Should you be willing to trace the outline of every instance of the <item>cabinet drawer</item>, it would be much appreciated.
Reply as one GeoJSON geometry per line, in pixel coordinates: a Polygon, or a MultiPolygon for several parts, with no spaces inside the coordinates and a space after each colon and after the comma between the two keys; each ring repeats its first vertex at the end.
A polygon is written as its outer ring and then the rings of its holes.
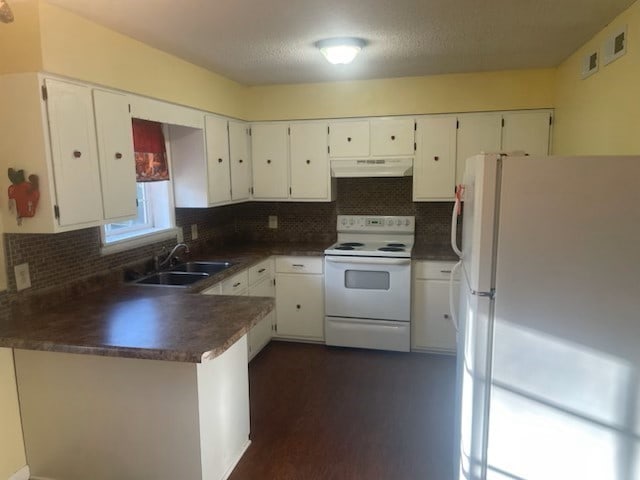
{"type": "Polygon", "coordinates": [[[246,270],[245,270],[222,282],[222,295],[246,295],[248,287],[248,275],[246,270]]]}
{"type": "Polygon", "coordinates": [[[281,273],[295,273],[318,274],[323,274],[323,257],[298,256],[294,257],[286,256],[276,257],[276,272],[281,273]]]}
{"type": "Polygon", "coordinates": [[[273,262],[271,258],[257,264],[252,267],[248,268],[248,281],[250,286],[255,284],[264,278],[268,278],[272,276],[273,268],[273,262]]]}
{"type": "MultiPolygon", "coordinates": [[[[449,280],[452,269],[457,262],[424,261],[414,262],[413,269],[414,267],[414,278],[420,279],[449,280]]],[[[460,279],[460,269],[456,274],[456,279],[460,279]]]]}

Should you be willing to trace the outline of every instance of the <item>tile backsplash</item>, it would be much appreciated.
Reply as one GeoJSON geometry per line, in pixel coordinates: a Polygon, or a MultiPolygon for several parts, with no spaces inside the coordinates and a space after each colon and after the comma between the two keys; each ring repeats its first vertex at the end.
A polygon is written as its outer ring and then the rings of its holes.
{"type": "MultiPolygon", "coordinates": [[[[318,203],[288,202],[253,202],[208,209],[176,209],[176,224],[184,229],[184,239],[194,251],[245,242],[333,242],[336,237],[336,214],[416,215],[416,242],[438,245],[448,244],[451,203],[412,203],[412,177],[397,178],[343,178],[337,180],[337,197],[335,202],[318,203]],[[278,217],[278,229],[268,229],[268,218],[271,214],[278,217]],[[198,224],[198,240],[191,239],[191,224],[198,224]]],[[[166,241],[104,256],[100,251],[100,233],[98,227],[81,230],[51,235],[19,234],[5,234],[5,241],[9,288],[7,293],[0,295],[0,311],[15,300],[27,300],[32,295],[73,283],[84,282],[98,274],[119,273],[124,267],[149,259],[163,247],[169,247],[176,242],[166,241]],[[29,263],[32,287],[17,294],[12,267],[25,262],[29,263]]]]}

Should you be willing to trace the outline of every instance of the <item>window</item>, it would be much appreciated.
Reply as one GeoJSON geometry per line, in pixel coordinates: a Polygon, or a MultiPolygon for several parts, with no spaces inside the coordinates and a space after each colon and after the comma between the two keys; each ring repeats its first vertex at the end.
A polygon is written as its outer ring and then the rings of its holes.
{"type": "Polygon", "coordinates": [[[176,235],[170,181],[160,182],[137,182],[137,217],[131,219],[105,225],[102,230],[103,246],[109,247],[115,244],[125,244],[129,247],[132,240],[140,240],[143,236],[146,241],[135,243],[137,244],[157,241],[159,236],[171,237],[176,235]]]}

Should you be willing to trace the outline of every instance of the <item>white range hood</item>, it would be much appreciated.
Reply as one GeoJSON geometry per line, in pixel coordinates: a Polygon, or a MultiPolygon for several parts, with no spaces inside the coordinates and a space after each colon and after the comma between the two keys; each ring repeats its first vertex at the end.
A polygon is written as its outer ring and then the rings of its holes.
{"type": "Polygon", "coordinates": [[[331,175],[338,178],[347,177],[396,177],[411,176],[413,173],[413,158],[398,158],[394,159],[331,159],[331,175]]]}

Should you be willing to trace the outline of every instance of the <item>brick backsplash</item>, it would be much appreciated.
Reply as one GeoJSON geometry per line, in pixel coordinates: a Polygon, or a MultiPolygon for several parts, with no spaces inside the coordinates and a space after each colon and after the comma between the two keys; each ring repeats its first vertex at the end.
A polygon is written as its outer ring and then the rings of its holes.
{"type": "MultiPolygon", "coordinates": [[[[335,202],[253,202],[208,209],[176,209],[176,224],[184,228],[184,238],[193,251],[224,246],[240,242],[333,242],[336,237],[336,214],[416,215],[416,241],[436,245],[448,244],[451,203],[412,203],[412,177],[397,178],[343,178],[337,180],[337,197],[335,202]],[[268,229],[268,218],[271,214],[278,216],[278,229],[268,229]],[[191,224],[198,224],[198,239],[194,241],[191,237],[191,224]]],[[[100,228],[89,228],[81,230],[51,235],[23,234],[6,234],[5,239],[9,292],[0,295],[0,313],[13,303],[28,300],[30,296],[72,284],[84,283],[90,285],[89,278],[96,275],[119,274],[123,268],[148,260],[162,248],[172,247],[173,241],[160,242],[109,255],[102,255],[100,251],[100,228]],[[13,266],[24,262],[29,262],[32,288],[16,293],[13,266]]]]}

